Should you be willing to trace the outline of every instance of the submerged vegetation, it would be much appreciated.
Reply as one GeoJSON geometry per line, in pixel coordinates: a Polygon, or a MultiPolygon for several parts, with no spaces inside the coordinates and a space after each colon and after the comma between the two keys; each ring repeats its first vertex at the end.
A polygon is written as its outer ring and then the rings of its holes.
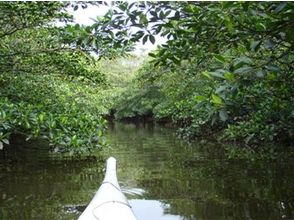
{"type": "Polygon", "coordinates": [[[171,122],[177,126],[180,136],[187,139],[214,137],[224,141],[236,141],[251,146],[264,142],[292,142],[294,134],[294,117],[293,34],[294,4],[290,2],[221,2],[217,3],[203,2],[112,2],[112,8],[104,17],[97,20],[90,26],[83,26],[72,23],[72,16],[68,14],[67,9],[72,6],[77,11],[88,6],[82,3],[40,2],[2,2],[0,9],[0,149],[9,144],[10,134],[17,133],[25,135],[27,139],[34,138],[47,139],[54,150],[63,152],[78,153],[88,152],[103,145],[103,134],[106,124],[105,116],[110,115],[118,119],[146,117],[159,122],[171,122]],[[147,57],[112,58],[127,53],[137,41],[156,43],[157,34],[167,40],[147,57]]]}

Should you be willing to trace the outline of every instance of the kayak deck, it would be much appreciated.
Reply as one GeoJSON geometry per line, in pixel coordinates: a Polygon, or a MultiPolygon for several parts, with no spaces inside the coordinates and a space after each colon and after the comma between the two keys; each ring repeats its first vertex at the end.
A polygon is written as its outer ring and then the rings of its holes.
{"type": "Polygon", "coordinates": [[[91,201],[78,220],[136,220],[130,205],[121,190],[117,180],[116,171],[116,162],[115,158],[111,157],[107,160],[107,164],[105,177],[99,189],[91,201]]]}

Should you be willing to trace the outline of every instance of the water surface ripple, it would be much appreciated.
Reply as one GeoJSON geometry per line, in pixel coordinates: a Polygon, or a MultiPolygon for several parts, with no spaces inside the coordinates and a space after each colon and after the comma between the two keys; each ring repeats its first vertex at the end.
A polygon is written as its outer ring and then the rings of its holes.
{"type": "Polygon", "coordinates": [[[255,161],[227,159],[218,144],[214,143],[199,144],[195,143],[191,145],[176,139],[174,130],[146,124],[124,124],[118,123],[110,126],[107,135],[107,140],[110,146],[101,152],[97,152],[98,158],[70,159],[61,159],[48,154],[46,150],[37,150],[43,143],[27,143],[15,141],[9,150],[0,152],[0,219],[6,220],[33,219],[76,219],[94,195],[104,176],[105,159],[109,156],[116,157],[118,165],[118,177],[122,190],[128,198],[133,209],[139,220],[209,220],[218,219],[222,220],[237,219],[270,219],[274,220],[294,218],[294,158],[286,156],[276,160],[255,161]]]}

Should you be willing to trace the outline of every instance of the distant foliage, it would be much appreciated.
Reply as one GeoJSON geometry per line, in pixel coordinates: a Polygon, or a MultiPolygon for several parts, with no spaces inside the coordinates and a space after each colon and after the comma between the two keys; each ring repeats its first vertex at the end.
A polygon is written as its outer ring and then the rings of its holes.
{"type": "Polygon", "coordinates": [[[153,66],[147,63],[137,71],[132,80],[126,88],[122,91],[114,104],[115,111],[116,111],[115,115],[116,119],[131,118],[138,116],[144,116],[151,115],[154,108],[163,98],[158,86],[154,83],[148,81],[144,81],[144,74],[149,78],[151,76],[152,72],[156,74],[153,66]]]}

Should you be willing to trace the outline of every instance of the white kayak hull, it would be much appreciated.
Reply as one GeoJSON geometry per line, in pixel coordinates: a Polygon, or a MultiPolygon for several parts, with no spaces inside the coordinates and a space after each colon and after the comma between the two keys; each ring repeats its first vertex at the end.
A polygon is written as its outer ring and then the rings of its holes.
{"type": "Polygon", "coordinates": [[[115,158],[111,157],[107,160],[107,165],[105,177],[99,189],[90,203],[79,218],[78,220],[137,220],[126,198],[122,192],[118,183],[116,173],[116,162],[115,158]]]}

